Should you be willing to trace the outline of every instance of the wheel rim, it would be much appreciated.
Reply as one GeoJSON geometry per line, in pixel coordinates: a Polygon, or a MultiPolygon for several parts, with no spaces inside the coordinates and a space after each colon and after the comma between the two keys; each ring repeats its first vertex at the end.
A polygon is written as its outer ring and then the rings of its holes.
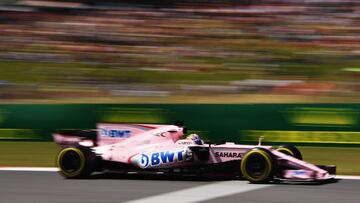
{"type": "Polygon", "coordinates": [[[61,161],[61,165],[63,170],[68,173],[72,173],[78,170],[80,170],[79,169],[81,165],[81,159],[79,155],[79,154],[74,151],[67,151],[63,156],[61,161]]]}
{"type": "Polygon", "coordinates": [[[248,160],[245,165],[246,170],[249,176],[255,179],[259,179],[263,178],[266,174],[268,166],[267,161],[262,155],[258,154],[253,154],[248,160]]]}
{"type": "Polygon", "coordinates": [[[66,177],[75,177],[79,175],[83,170],[85,166],[85,158],[83,153],[79,149],[75,148],[67,148],[60,152],[60,153],[58,157],[58,165],[60,168],[60,172],[66,177]]]}
{"type": "Polygon", "coordinates": [[[244,177],[245,178],[254,183],[260,183],[269,181],[272,177],[272,173],[274,169],[272,158],[265,150],[259,149],[253,149],[245,154],[242,160],[240,165],[241,171],[244,177]]]}

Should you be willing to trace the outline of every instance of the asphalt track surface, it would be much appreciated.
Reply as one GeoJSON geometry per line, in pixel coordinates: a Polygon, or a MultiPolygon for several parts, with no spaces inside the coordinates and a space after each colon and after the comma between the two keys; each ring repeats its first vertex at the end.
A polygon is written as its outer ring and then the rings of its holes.
{"type": "Polygon", "coordinates": [[[167,202],[171,203],[182,202],[218,202],[225,203],[236,202],[249,203],[262,202],[270,203],[273,202],[298,202],[337,203],[360,202],[360,180],[339,180],[334,183],[316,185],[310,184],[272,184],[260,185],[248,184],[247,181],[237,180],[230,180],[206,179],[190,177],[174,177],[147,175],[120,175],[116,174],[96,175],[93,178],[84,180],[67,180],[63,178],[55,172],[6,171],[0,171],[0,203],[11,203],[16,202],[23,203],[57,203],[62,202],[73,203],[90,203],[97,202],[102,203],[119,202],[167,202]]]}

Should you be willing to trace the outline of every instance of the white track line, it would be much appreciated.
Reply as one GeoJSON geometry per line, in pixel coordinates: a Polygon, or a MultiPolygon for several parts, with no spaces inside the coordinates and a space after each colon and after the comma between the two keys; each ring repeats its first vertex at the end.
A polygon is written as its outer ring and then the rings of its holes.
{"type": "Polygon", "coordinates": [[[55,172],[59,171],[59,169],[54,167],[0,167],[0,171],[26,171],[43,172],[55,172]]]}
{"type": "Polygon", "coordinates": [[[168,193],[148,197],[131,201],[125,203],[156,203],[160,202],[183,203],[190,203],[204,201],[221,197],[226,196],[242,193],[264,188],[271,187],[271,185],[262,185],[250,184],[246,181],[224,181],[211,184],[205,185],[168,193]]]}
{"type": "Polygon", "coordinates": [[[356,176],[344,175],[336,175],[336,178],[339,179],[355,180],[360,180],[360,176],[356,176]]]}
{"type": "MultiPolygon", "coordinates": [[[[26,171],[43,172],[55,172],[59,171],[59,169],[55,167],[14,167],[0,166],[0,171],[26,171]]],[[[360,180],[360,176],[342,175],[336,175],[336,178],[339,179],[356,180],[360,180]]]]}

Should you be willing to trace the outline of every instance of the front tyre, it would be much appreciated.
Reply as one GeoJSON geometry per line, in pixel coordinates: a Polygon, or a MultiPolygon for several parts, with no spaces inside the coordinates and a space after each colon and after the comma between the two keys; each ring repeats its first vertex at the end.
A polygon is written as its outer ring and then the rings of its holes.
{"type": "Polygon", "coordinates": [[[294,146],[286,144],[287,145],[282,145],[277,148],[276,150],[287,155],[294,157],[300,160],[303,160],[301,152],[294,146]]]}
{"type": "Polygon", "coordinates": [[[68,178],[84,178],[88,176],[94,171],[95,165],[96,157],[94,153],[90,151],[90,149],[83,147],[71,147],[63,149],[62,149],[57,156],[56,161],[57,165],[59,168],[59,172],[63,177],[68,178]]]}
{"type": "Polygon", "coordinates": [[[268,150],[261,148],[254,148],[246,153],[244,156],[241,161],[240,168],[243,176],[252,183],[266,183],[272,180],[274,176],[274,174],[276,167],[276,163],[272,155],[268,150]]]}

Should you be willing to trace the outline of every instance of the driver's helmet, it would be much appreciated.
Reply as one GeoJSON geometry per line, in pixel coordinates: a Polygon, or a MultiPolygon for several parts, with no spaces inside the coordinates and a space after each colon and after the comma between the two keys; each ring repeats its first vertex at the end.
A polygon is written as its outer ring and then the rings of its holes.
{"type": "Polygon", "coordinates": [[[203,144],[203,142],[200,137],[199,135],[195,134],[191,134],[186,137],[187,140],[191,140],[195,142],[194,143],[201,145],[203,144]]]}

